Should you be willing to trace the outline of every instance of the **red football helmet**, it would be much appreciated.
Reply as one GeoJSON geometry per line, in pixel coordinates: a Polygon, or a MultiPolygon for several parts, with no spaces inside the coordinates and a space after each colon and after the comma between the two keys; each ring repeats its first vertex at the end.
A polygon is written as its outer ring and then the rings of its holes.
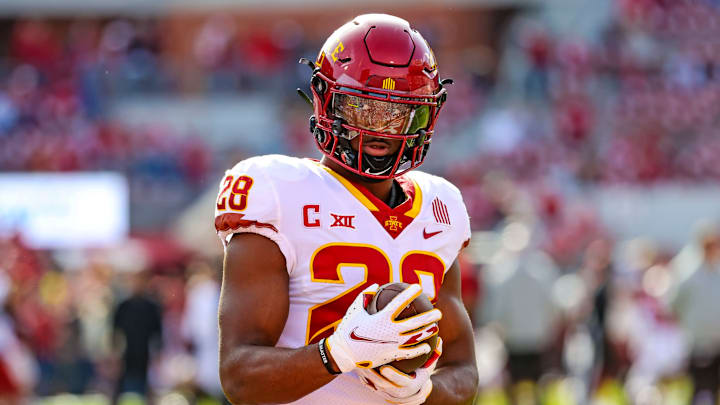
{"type": "Polygon", "coordinates": [[[311,118],[311,130],[322,153],[348,170],[365,178],[381,180],[396,177],[418,166],[423,162],[431,142],[434,126],[440,110],[446,98],[446,91],[439,80],[437,66],[433,52],[423,37],[403,19],[383,14],[365,14],[357,17],[336,30],[327,40],[318,55],[310,85],[313,98],[314,114],[311,118]],[[387,139],[403,139],[399,151],[389,156],[373,156],[363,152],[362,144],[364,135],[387,139]],[[351,141],[359,136],[358,149],[351,147],[351,141]]]}

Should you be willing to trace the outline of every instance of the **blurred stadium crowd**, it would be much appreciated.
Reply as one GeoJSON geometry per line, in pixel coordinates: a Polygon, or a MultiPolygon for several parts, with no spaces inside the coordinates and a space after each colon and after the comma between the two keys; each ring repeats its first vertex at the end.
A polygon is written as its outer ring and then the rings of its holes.
{"type": "MultiPolygon", "coordinates": [[[[720,379],[720,226],[707,223],[685,247],[665,246],[650,239],[618,241],[592,208],[570,198],[584,190],[610,182],[638,186],[672,181],[701,185],[720,180],[718,118],[720,114],[720,3],[708,0],[616,0],[600,33],[590,38],[562,36],[533,10],[515,10],[505,22],[495,44],[466,44],[448,70],[457,82],[441,118],[429,170],[447,177],[462,189],[476,233],[463,257],[464,297],[477,329],[482,388],[478,404],[686,404],[696,389],[696,404],[711,404],[720,379]]],[[[188,58],[178,58],[172,40],[163,36],[168,23],[154,18],[10,19],[0,23],[0,172],[116,171],[128,176],[132,207],[182,208],[214,185],[222,170],[254,152],[240,144],[217,149],[195,128],[180,134],[172,125],[128,125],[110,112],[112,100],[159,94],[174,97],[269,93],[285,113],[282,153],[315,157],[307,129],[307,111],[292,89],[306,86],[307,72],[295,64],[297,57],[314,55],[322,41],[291,20],[248,35],[224,15],[212,15],[194,28],[188,58]]],[[[45,402],[64,392],[83,396],[85,402],[118,398],[134,403],[143,399],[122,392],[155,392],[166,403],[220,402],[222,397],[217,379],[216,314],[220,258],[215,252],[197,252],[175,241],[166,224],[136,225],[130,242],[118,248],[67,252],[31,249],[17,234],[2,232],[0,243],[0,403],[16,403],[29,396],[45,402]]],[[[449,21],[422,21],[441,61],[449,21]]]]}

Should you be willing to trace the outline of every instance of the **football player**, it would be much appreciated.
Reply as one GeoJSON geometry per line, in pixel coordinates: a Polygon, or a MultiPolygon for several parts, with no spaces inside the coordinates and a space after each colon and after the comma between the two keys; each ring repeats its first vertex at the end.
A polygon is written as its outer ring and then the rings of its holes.
{"type": "Polygon", "coordinates": [[[433,138],[433,128],[447,94],[432,51],[423,37],[404,20],[387,14],[360,15],[331,34],[312,66],[311,90],[314,113],[310,121],[311,131],[324,158],[320,161],[276,155],[249,158],[230,169],[221,181],[214,224],[226,248],[219,315],[220,335],[220,376],[226,396],[233,403],[352,404],[470,404],[478,386],[471,324],[460,297],[460,272],[455,258],[470,238],[469,218],[459,190],[442,178],[411,170],[423,163],[433,138]],[[379,285],[398,281],[411,284],[382,310],[370,316],[364,308],[379,285]],[[436,306],[433,310],[399,321],[393,317],[423,291],[436,306]],[[409,375],[385,364],[429,354],[429,361],[409,375]],[[440,340],[435,349],[421,342],[439,331],[440,340]]]}

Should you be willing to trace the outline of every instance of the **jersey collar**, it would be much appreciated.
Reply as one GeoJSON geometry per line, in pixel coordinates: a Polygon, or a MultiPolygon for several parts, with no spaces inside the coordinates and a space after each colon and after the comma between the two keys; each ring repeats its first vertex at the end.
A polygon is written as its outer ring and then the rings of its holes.
{"type": "Polygon", "coordinates": [[[349,193],[355,197],[359,202],[369,210],[387,232],[394,240],[409,225],[418,214],[420,210],[422,202],[422,192],[418,184],[413,180],[404,175],[395,178],[403,190],[406,196],[406,200],[394,208],[390,208],[385,202],[378,198],[360,184],[351,181],[319,162],[317,164],[331,175],[347,189],[349,193]]]}

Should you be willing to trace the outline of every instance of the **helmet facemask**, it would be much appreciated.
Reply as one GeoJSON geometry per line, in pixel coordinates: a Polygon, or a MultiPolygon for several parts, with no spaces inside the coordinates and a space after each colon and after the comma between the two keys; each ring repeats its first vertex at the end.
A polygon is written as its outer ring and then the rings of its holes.
{"type": "MultiPolygon", "coordinates": [[[[319,146],[326,155],[349,170],[369,180],[382,180],[398,176],[420,165],[424,159],[430,145],[433,125],[444,99],[444,89],[437,94],[425,96],[392,94],[378,89],[377,93],[341,86],[336,87],[331,83],[322,87],[329,88],[327,96],[318,98],[325,101],[323,110],[325,114],[316,120],[315,135],[319,146]],[[397,151],[388,155],[378,156],[363,153],[363,141],[371,140],[402,141],[397,151]],[[359,137],[356,148],[352,146],[353,141],[359,137]]],[[[313,86],[312,90],[318,97],[316,90],[313,86]]]]}
{"type": "MultiPolygon", "coordinates": [[[[355,95],[337,93],[333,95],[331,109],[333,116],[347,124],[340,134],[342,149],[350,147],[353,154],[362,157],[358,168],[362,173],[380,176],[387,176],[397,163],[400,169],[409,160],[405,152],[411,150],[415,137],[403,137],[399,143],[397,138],[384,135],[415,135],[418,130],[427,128],[429,121],[429,107],[425,105],[414,105],[389,101],[383,101],[365,98],[355,95]],[[393,144],[399,144],[399,149],[390,154],[379,156],[363,153],[363,143],[366,139],[365,134],[373,136],[377,140],[386,140],[393,144]],[[351,141],[359,136],[358,145],[355,149],[350,146],[351,141]]],[[[351,162],[352,166],[356,166],[358,162],[351,162]]]]}

